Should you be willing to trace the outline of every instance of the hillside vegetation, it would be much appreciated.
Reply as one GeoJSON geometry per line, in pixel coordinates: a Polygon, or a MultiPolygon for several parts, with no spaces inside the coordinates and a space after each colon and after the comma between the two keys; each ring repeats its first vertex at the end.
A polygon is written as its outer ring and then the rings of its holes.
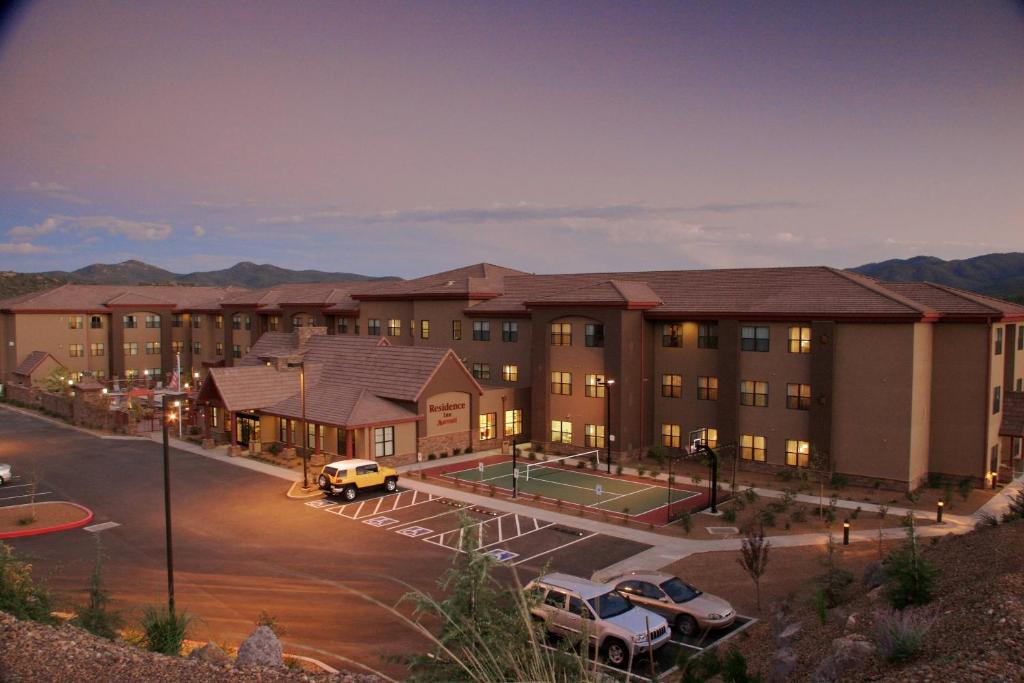
{"type": "Polygon", "coordinates": [[[929,256],[919,256],[907,259],[896,259],[863,265],[850,270],[885,281],[902,282],[932,282],[1024,303],[1024,252],[988,254],[967,259],[948,261],[929,256]]]}

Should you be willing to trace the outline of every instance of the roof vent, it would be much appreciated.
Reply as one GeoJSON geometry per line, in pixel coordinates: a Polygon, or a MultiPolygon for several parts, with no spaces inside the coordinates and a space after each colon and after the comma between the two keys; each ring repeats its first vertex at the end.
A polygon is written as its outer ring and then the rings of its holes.
{"type": "Polygon", "coordinates": [[[445,286],[453,286],[455,283],[455,281],[451,280],[450,280],[445,283],[445,286]]]}

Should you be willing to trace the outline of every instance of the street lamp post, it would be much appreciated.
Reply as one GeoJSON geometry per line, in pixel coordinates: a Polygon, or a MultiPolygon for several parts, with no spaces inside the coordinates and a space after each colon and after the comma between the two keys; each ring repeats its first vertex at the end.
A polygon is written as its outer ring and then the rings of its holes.
{"type": "Polygon", "coordinates": [[[517,498],[518,488],[517,454],[516,441],[514,434],[511,439],[512,455],[512,476],[513,498],[517,498]]]}
{"type": "Polygon", "coordinates": [[[614,440],[614,437],[611,432],[611,392],[612,388],[615,383],[615,379],[607,379],[603,381],[606,389],[606,459],[607,473],[611,475],[611,445],[614,440]]]}
{"type": "Polygon", "coordinates": [[[163,410],[162,427],[163,463],[166,543],[166,555],[168,590],[168,600],[169,612],[173,615],[175,610],[174,601],[173,557],[170,486],[169,429],[170,423],[176,421],[178,415],[173,411],[168,411],[168,395],[164,394],[162,404],[163,410]]]}
{"type": "Polygon", "coordinates": [[[309,489],[308,478],[308,426],[306,420],[305,388],[304,375],[304,360],[300,365],[300,404],[301,418],[303,433],[303,489],[309,489]]]}

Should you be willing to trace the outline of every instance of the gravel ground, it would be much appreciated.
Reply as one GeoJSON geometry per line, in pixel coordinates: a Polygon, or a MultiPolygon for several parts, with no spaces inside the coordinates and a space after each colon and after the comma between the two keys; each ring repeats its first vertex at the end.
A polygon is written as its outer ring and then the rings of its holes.
{"type": "Polygon", "coordinates": [[[0,611],[0,683],[42,683],[61,681],[73,681],[77,683],[142,682],[158,683],[171,682],[210,683],[225,681],[240,683],[295,683],[301,681],[320,683],[381,683],[378,677],[359,674],[314,674],[258,667],[236,668],[229,664],[217,665],[186,658],[175,658],[148,652],[139,648],[98,638],[80,629],[67,625],[57,628],[30,622],[19,621],[0,611]]]}
{"type": "MultiPolygon", "coordinates": [[[[925,682],[989,683],[1024,681],[1024,564],[1024,523],[1018,522],[959,536],[947,536],[935,546],[924,540],[925,556],[939,568],[935,600],[929,608],[936,620],[925,641],[924,651],[915,660],[901,665],[890,664],[877,657],[866,658],[844,669],[842,681],[925,682]]],[[[866,593],[858,578],[854,598],[840,608],[844,614],[854,614],[857,624],[847,630],[844,619],[834,612],[822,626],[807,601],[810,591],[794,600],[794,612],[786,623],[802,622],[801,636],[791,646],[798,658],[797,671],[787,680],[808,681],[821,661],[831,653],[833,640],[855,632],[870,637],[871,614],[886,605],[879,595],[866,593]]],[[[747,658],[751,669],[768,673],[768,661],[777,649],[767,620],[748,630],[750,637],[737,639],[736,643],[747,658]]]]}

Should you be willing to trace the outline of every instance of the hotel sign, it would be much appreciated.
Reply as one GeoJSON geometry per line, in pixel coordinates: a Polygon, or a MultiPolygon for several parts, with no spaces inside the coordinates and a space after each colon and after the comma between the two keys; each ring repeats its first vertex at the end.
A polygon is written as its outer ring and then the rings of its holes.
{"type": "Polygon", "coordinates": [[[426,417],[427,435],[431,435],[466,431],[470,430],[470,418],[469,414],[470,398],[468,394],[457,392],[446,392],[428,398],[426,404],[426,417]]]}

